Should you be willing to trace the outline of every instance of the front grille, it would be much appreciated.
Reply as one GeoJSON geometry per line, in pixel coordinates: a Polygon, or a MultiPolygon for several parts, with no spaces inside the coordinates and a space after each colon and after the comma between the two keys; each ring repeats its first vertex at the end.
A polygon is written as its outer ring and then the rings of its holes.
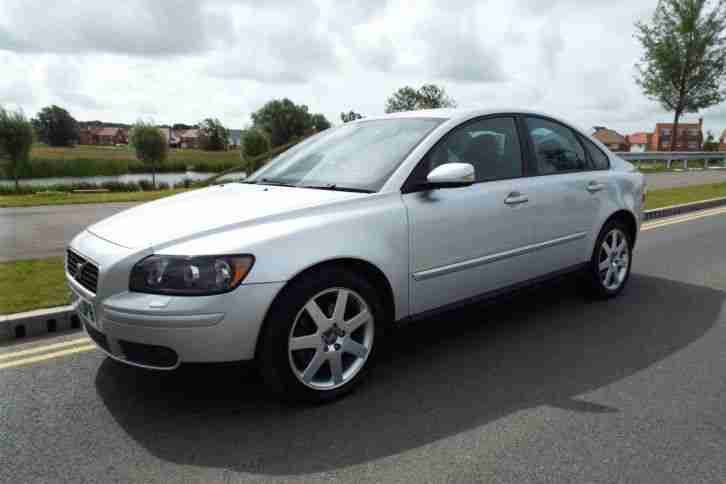
{"type": "Polygon", "coordinates": [[[77,282],[87,289],[95,294],[97,292],[98,276],[99,271],[97,266],[69,249],[67,252],[67,261],[66,270],[77,282]],[[80,275],[78,273],[80,267],[80,275]]]}
{"type": "Polygon", "coordinates": [[[106,336],[91,326],[85,321],[83,321],[83,324],[89,337],[100,347],[106,351],[110,353],[110,348],[106,336]]]}
{"type": "Polygon", "coordinates": [[[177,365],[178,359],[176,352],[169,348],[160,346],[142,344],[123,340],[118,340],[119,345],[124,356],[128,361],[139,364],[149,366],[160,368],[172,368],[177,365]]]}

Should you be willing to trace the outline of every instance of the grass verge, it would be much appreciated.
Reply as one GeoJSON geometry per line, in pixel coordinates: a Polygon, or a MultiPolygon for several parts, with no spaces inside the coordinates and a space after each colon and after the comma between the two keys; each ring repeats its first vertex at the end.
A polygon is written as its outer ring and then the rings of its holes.
{"type": "Polygon", "coordinates": [[[54,205],[88,204],[103,203],[126,202],[146,202],[174,195],[186,191],[186,189],[174,189],[170,190],[135,192],[80,193],[56,192],[41,193],[26,195],[6,195],[0,196],[0,208],[23,207],[54,205]]]}
{"type": "Polygon", "coordinates": [[[6,262],[0,262],[0,314],[11,314],[36,309],[65,305],[70,302],[70,292],[66,285],[63,266],[63,257],[54,257],[41,259],[6,262]]]}
{"type": "MultiPolygon", "coordinates": [[[[78,177],[102,175],[109,176],[121,175],[129,173],[148,173],[152,169],[136,159],[133,150],[128,147],[78,145],[74,147],[64,147],[60,148],[37,144],[32,147],[29,164],[21,169],[20,178],[64,177],[78,177]]],[[[157,168],[157,173],[172,172],[184,172],[188,169],[199,172],[220,172],[242,163],[239,150],[213,152],[194,149],[170,149],[166,162],[157,168]]],[[[5,173],[4,166],[0,165],[0,178],[10,178],[9,174],[5,173]]]]}
{"type": "Polygon", "coordinates": [[[648,191],[646,199],[646,210],[681,204],[695,202],[715,198],[726,197],[726,183],[717,183],[715,184],[699,185],[653,190],[648,191]]]}

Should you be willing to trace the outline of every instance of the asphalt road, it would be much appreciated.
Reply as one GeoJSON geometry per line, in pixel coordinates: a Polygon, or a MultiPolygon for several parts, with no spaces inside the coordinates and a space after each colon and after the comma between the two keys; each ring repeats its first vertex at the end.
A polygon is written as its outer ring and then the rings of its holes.
{"type": "Polygon", "coordinates": [[[726,182],[726,170],[709,170],[682,172],[668,172],[647,174],[646,177],[649,189],[671,188],[692,185],[700,185],[713,183],[726,182]]]}
{"type": "Polygon", "coordinates": [[[93,350],[3,369],[4,354],[79,336],[75,335],[0,349],[0,482],[241,482],[246,481],[467,482],[639,483],[722,482],[726,473],[726,256],[726,214],[643,231],[636,251],[632,279],[619,300],[589,303],[579,296],[574,279],[564,279],[495,304],[475,306],[396,330],[379,365],[364,386],[344,400],[322,406],[289,408],[269,398],[253,372],[241,365],[189,365],[170,373],[150,372],[119,365],[93,350]]]}
{"type": "Polygon", "coordinates": [[[62,255],[70,240],[87,226],[134,205],[134,203],[110,203],[108,204],[67,205],[15,208],[0,208],[0,261],[38,258],[62,255]]]}

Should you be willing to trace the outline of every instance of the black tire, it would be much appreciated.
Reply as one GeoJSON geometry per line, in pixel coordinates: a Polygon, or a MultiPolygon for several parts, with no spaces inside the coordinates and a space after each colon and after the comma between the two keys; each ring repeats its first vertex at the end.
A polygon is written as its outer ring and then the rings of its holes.
{"type": "Polygon", "coordinates": [[[311,272],[293,281],[281,291],[271,306],[260,334],[256,359],[266,386],[279,398],[293,402],[321,403],[336,399],[350,392],[363,381],[374,363],[383,336],[385,321],[385,313],[379,294],[367,279],[344,268],[329,266],[311,272]],[[363,299],[373,317],[373,330],[372,343],[366,359],[358,373],[340,387],[325,390],[312,388],[303,383],[293,371],[289,349],[289,340],[296,318],[310,299],[320,293],[333,288],[342,288],[354,291],[363,299]]]}
{"type": "Polygon", "coordinates": [[[605,224],[599,234],[593,250],[592,255],[584,274],[586,285],[587,295],[592,298],[602,300],[614,298],[620,294],[626,286],[630,276],[633,256],[632,251],[633,245],[631,236],[627,225],[618,219],[609,221],[605,224]],[[620,231],[626,242],[628,255],[626,269],[624,278],[617,288],[608,288],[604,283],[601,276],[601,272],[599,267],[602,260],[601,252],[603,243],[608,236],[615,230],[620,231]]]}

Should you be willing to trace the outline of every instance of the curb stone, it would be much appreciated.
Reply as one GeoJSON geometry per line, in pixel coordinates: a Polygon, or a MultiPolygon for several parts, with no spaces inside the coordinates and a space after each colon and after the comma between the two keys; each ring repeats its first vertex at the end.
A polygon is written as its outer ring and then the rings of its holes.
{"type": "Polygon", "coordinates": [[[76,314],[74,305],[35,310],[21,313],[0,316],[0,342],[16,340],[22,340],[28,337],[45,335],[50,333],[63,332],[74,330],[81,330],[80,322],[76,314]]]}
{"type": "MultiPolygon", "coordinates": [[[[75,306],[71,305],[0,316],[0,342],[23,339],[27,337],[38,336],[56,332],[64,332],[81,329],[80,321],[75,313],[75,306]]],[[[649,221],[722,206],[726,206],[726,197],[718,198],[643,211],[643,221],[649,221]]]]}

